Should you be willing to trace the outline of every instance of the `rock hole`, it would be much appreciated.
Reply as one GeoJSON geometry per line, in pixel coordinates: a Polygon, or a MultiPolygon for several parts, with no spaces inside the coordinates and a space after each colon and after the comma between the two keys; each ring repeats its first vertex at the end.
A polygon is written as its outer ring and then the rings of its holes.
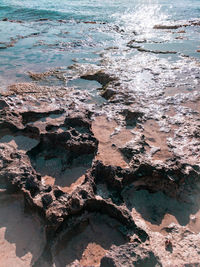
{"type": "MultiPolygon", "coordinates": [[[[49,129],[51,131],[41,136],[40,143],[30,151],[27,153],[30,159],[32,165],[35,170],[43,176],[43,181],[47,184],[53,185],[54,184],[63,187],[69,187],[73,184],[77,182],[77,180],[82,183],[83,179],[78,179],[83,177],[87,170],[91,167],[93,159],[96,153],[97,145],[96,139],[87,133],[81,133],[74,129],[67,131],[60,131],[60,128],[57,129],[50,127],[49,129]],[[53,133],[53,128],[55,131],[53,133]]],[[[87,130],[89,133],[89,129],[85,129],[84,125],[78,126],[83,130],[87,130]]]]}
{"type": "Polygon", "coordinates": [[[120,223],[115,220],[108,217],[108,216],[96,213],[91,215],[86,219],[77,225],[70,231],[63,235],[57,242],[53,252],[54,258],[54,263],[58,266],[70,266],[74,263],[81,264],[81,266],[99,266],[102,257],[103,257],[113,244],[118,246],[126,242],[124,237],[118,229],[120,227],[120,223]]]}

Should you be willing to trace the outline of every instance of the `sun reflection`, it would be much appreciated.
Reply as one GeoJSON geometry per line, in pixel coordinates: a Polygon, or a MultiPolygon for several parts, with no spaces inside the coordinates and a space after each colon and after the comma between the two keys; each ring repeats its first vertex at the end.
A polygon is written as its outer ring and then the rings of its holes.
{"type": "Polygon", "coordinates": [[[169,15],[165,14],[161,9],[161,5],[156,1],[149,0],[147,1],[141,1],[132,8],[130,8],[123,13],[117,13],[113,14],[113,17],[117,19],[119,23],[125,27],[126,32],[130,32],[129,33],[134,31],[139,32],[148,33],[152,32],[152,30],[154,25],[162,23],[167,20],[167,19],[169,15]]]}

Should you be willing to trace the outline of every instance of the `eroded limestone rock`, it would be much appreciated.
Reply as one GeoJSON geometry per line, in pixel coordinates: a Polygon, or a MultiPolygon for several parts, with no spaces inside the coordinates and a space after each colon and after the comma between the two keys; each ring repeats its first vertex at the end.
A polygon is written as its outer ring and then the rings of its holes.
{"type": "MultiPolygon", "coordinates": [[[[199,164],[189,164],[180,158],[170,157],[163,160],[156,160],[153,156],[157,151],[152,152],[153,147],[144,124],[146,118],[143,112],[124,109],[121,113],[122,123],[120,127],[116,121],[109,121],[103,117],[95,118],[97,122],[92,122],[94,113],[78,102],[73,103],[65,97],[61,100],[25,96],[23,92],[21,96],[2,97],[1,102],[0,137],[0,188],[11,195],[17,192],[23,195],[26,209],[39,215],[42,219],[45,226],[46,244],[42,249],[41,254],[32,261],[33,266],[77,266],[169,266],[177,261],[169,250],[170,261],[166,262],[165,249],[165,236],[161,233],[149,231],[151,224],[146,223],[152,216],[156,217],[155,223],[161,222],[165,215],[165,211],[155,210],[156,201],[150,203],[144,211],[138,203],[138,192],[146,192],[145,199],[151,194],[158,194],[163,199],[162,208],[166,199],[175,199],[189,203],[194,206],[198,204],[199,180],[199,164]],[[112,151],[121,160],[110,159],[105,156],[106,150],[110,156],[112,151]],[[147,216],[144,212],[150,212],[151,216],[147,216]],[[105,130],[101,134],[102,126],[105,130]]],[[[192,231],[188,232],[178,227],[171,245],[178,255],[178,241],[183,233],[189,243],[182,241],[181,251],[186,250],[188,244],[199,244],[192,231]]],[[[199,261],[195,245],[191,245],[190,252],[194,258],[184,256],[184,260],[178,259],[181,264],[185,262],[192,263],[199,261]]],[[[169,210],[173,215],[177,216],[177,210],[169,210]]],[[[170,231],[165,227],[164,234],[170,231]]],[[[187,212],[187,218],[191,215],[187,212]]]]}

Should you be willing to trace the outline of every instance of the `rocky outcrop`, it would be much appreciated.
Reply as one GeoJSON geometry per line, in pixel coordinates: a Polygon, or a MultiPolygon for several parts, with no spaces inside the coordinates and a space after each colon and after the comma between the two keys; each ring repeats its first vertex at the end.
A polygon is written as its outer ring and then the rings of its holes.
{"type": "Polygon", "coordinates": [[[81,78],[87,80],[94,80],[98,82],[102,85],[102,91],[101,95],[107,100],[112,99],[113,96],[117,94],[116,87],[118,87],[120,84],[117,78],[104,72],[100,71],[97,72],[92,74],[90,74],[82,75],[81,78]]]}
{"type": "MultiPolygon", "coordinates": [[[[135,195],[137,191],[144,190],[150,194],[161,192],[171,198],[186,202],[195,203],[198,193],[194,196],[190,194],[199,183],[199,169],[197,165],[189,165],[177,158],[172,158],[165,161],[156,161],[151,157],[152,153],[146,136],[142,134],[133,135],[127,129],[123,132],[129,137],[118,136],[116,132],[112,133],[112,125],[106,129],[107,132],[105,138],[101,138],[101,124],[110,123],[102,119],[96,127],[92,126],[93,111],[89,110],[82,104],[68,104],[67,99],[53,103],[44,97],[42,101],[35,97],[31,98],[24,96],[2,97],[0,103],[1,118],[0,123],[1,134],[0,143],[0,187],[11,195],[19,191],[23,196],[26,209],[39,215],[42,219],[45,226],[46,236],[46,245],[40,257],[34,262],[32,266],[53,266],[54,262],[60,266],[110,266],[171,266],[164,263],[165,258],[159,252],[156,242],[157,237],[141,222],[133,212],[134,204],[130,194],[132,189],[135,195]],[[109,164],[98,158],[100,147],[107,147],[110,152],[114,146],[117,155],[124,157],[124,163],[120,166],[109,164]]],[[[124,119],[124,126],[133,129],[146,120],[143,112],[124,109],[121,113],[124,119]]],[[[163,238],[159,236],[159,247],[163,238]]],[[[192,253],[196,255],[193,246],[192,253]]],[[[138,212],[142,208],[137,207],[138,212]]]]}
{"type": "MultiPolygon", "coordinates": [[[[45,174],[52,175],[46,171],[37,172],[37,162],[42,160],[52,162],[51,159],[58,159],[57,169],[61,163],[61,173],[68,169],[86,164],[89,168],[96,153],[98,142],[94,137],[91,128],[91,122],[90,115],[87,111],[75,112],[65,109],[51,109],[47,106],[43,112],[31,110],[25,111],[23,107],[15,113],[12,112],[9,104],[2,107],[1,126],[3,130],[6,126],[15,141],[15,136],[27,136],[31,139],[36,139],[37,143],[27,151],[18,149],[17,143],[13,142],[9,143],[4,142],[0,144],[0,177],[1,183],[9,193],[19,192],[23,193],[26,207],[42,216],[46,225],[46,230],[47,240],[53,240],[65,229],[69,229],[77,224],[88,220],[87,217],[96,212],[107,216],[116,220],[121,228],[121,235],[128,240],[134,233],[143,243],[149,236],[141,229],[137,227],[127,208],[117,206],[112,202],[97,196],[94,189],[95,182],[95,178],[90,170],[86,173],[82,183],[77,186],[72,193],[66,193],[64,187],[53,185],[46,184],[44,178],[45,174]],[[46,118],[45,120],[41,121],[42,118],[46,118]],[[52,114],[56,116],[51,118],[52,114]],[[88,155],[90,159],[88,164],[88,155]]],[[[59,174],[55,179],[60,179],[59,174]]],[[[67,173],[64,179],[68,179],[67,173]]],[[[47,253],[51,253],[49,247],[47,253]]],[[[50,265],[52,259],[48,259],[50,265]]]]}
{"type": "Polygon", "coordinates": [[[187,21],[183,21],[179,23],[181,24],[165,25],[156,25],[155,24],[154,29],[177,29],[182,27],[195,26],[200,26],[200,21],[198,20],[191,20],[187,21]]]}
{"type": "Polygon", "coordinates": [[[135,266],[144,266],[148,267],[158,266],[162,266],[162,265],[158,258],[154,255],[154,253],[148,250],[148,248],[143,247],[139,244],[136,242],[132,243],[127,243],[127,244],[116,247],[117,246],[113,246],[109,252],[102,258],[100,267],[119,267],[124,266],[128,267],[135,266]]]}

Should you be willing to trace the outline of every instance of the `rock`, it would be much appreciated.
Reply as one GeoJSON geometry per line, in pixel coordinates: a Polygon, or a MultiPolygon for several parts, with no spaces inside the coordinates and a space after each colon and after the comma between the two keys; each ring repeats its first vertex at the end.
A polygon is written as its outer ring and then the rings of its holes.
{"type": "Polygon", "coordinates": [[[112,98],[116,93],[116,90],[111,87],[113,86],[106,86],[104,89],[104,90],[101,95],[103,95],[101,96],[108,100],[112,98]]]}
{"type": "Polygon", "coordinates": [[[146,39],[138,40],[140,39],[136,40],[138,39],[134,39],[132,40],[127,43],[127,47],[134,48],[140,48],[140,46],[134,44],[137,43],[137,44],[140,43],[145,43],[148,41],[146,39]]]}
{"type": "Polygon", "coordinates": [[[42,202],[45,209],[49,207],[48,206],[53,202],[53,199],[51,195],[50,194],[46,194],[42,196],[42,202]]]}
{"type": "Polygon", "coordinates": [[[132,127],[136,126],[137,122],[140,121],[141,121],[141,120],[144,115],[144,113],[142,112],[136,111],[132,111],[128,109],[125,109],[123,112],[123,114],[125,117],[126,124],[129,126],[134,126],[132,127]]]}
{"type": "Polygon", "coordinates": [[[167,51],[155,50],[151,50],[140,47],[136,49],[140,52],[146,52],[156,54],[177,54],[177,52],[175,51],[167,51]]]}
{"type": "Polygon", "coordinates": [[[124,267],[139,266],[153,267],[156,266],[162,266],[162,265],[159,260],[158,257],[156,257],[154,253],[136,243],[132,244],[133,243],[128,243],[126,244],[118,247],[114,246],[112,246],[111,250],[102,258],[100,267],[108,267],[112,266],[115,267],[119,267],[126,266],[124,267]]]}
{"type": "Polygon", "coordinates": [[[122,147],[119,148],[122,154],[129,160],[130,160],[135,156],[133,155],[142,154],[145,152],[145,146],[147,145],[144,140],[144,138],[143,140],[140,136],[134,140],[131,141],[127,143],[122,147]]]}
{"type": "Polygon", "coordinates": [[[35,111],[31,111],[21,112],[22,118],[22,123],[25,124],[30,123],[28,122],[33,122],[40,119],[41,118],[47,117],[51,115],[58,115],[64,113],[64,109],[54,109],[48,108],[50,109],[46,108],[46,109],[44,108],[43,110],[39,111],[40,110],[35,111]]]}
{"type": "MultiPolygon", "coordinates": [[[[1,134],[0,143],[0,187],[11,194],[18,193],[23,195],[26,210],[36,213],[44,222],[46,233],[47,243],[36,264],[41,265],[44,259],[48,266],[52,266],[60,256],[63,261],[63,266],[126,266],[173,266],[178,258],[178,264],[188,264],[199,261],[198,257],[199,237],[192,232],[182,226],[172,225],[163,225],[161,233],[148,230],[152,222],[161,224],[167,209],[163,202],[171,205],[171,199],[176,199],[182,203],[181,208],[196,206],[195,210],[187,210],[187,219],[191,219],[191,224],[197,223],[198,219],[192,219],[191,213],[196,211],[199,191],[199,167],[197,163],[193,164],[186,163],[183,159],[175,156],[164,161],[152,159],[159,148],[148,143],[149,139],[154,143],[154,134],[147,137],[143,124],[148,115],[139,109],[133,109],[133,106],[127,108],[123,101],[124,95],[117,94],[121,84],[105,73],[96,73],[88,79],[98,79],[103,86],[105,96],[109,100],[111,105],[122,102],[119,106],[119,115],[114,122],[104,119],[102,135],[106,132],[107,139],[101,139],[101,126],[98,138],[106,145],[110,142],[111,148],[116,150],[126,163],[120,167],[116,164],[106,164],[96,157],[97,152],[100,148],[100,144],[93,132],[92,121],[96,113],[79,101],[73,101],[64,95],[62,99],[55,97],[51,99],[45,96],[39,98],[36,86],[37,96],[27,96],[24,92],[25,86],[17,96],[0,98],[0,123],[1,134]],[[17,137],[32,144],[24,150],[16,143],[17,137]],[[173,235],[172,246],[166,245],[162,231],[169,235],[173,235]],[[159,208],[155,208],[158,198],[160,202],[159,208]],[[116,133],[121,134],[121,140],[117,139],[116,133]],[[139,199],[140,207],[136,200],[139,195],[139,199]],[[189,248],[191,257],[186,253],[189,248]],[[188,204],[182,204],[187,200],[188,204]],[[9,139],[4,138],[9,135],[9,139]]],[[[192,137],[199,138],[197,124],[190,133],[192,137]]],[[[130,101],[127,97],[126,102],[130,106],[130,101]]],[[[173,215],[180,219],[174,211],[173,215]]],[[[153,123],[152,130],[156,127],[153,123]]]]}
{"type": "Polygon", "coordinates": [[[3,108],[9,107],[8,103],[4,100],[1,100],[0,98],[0,110],[5,109],[3,108]]]}
{"type": "Polygon", "coordinates": [[[90,74],[81,76],[82,79],[91,80],[95,80],[101,84],[103,86],[105,86],[110,82],[117,80],[115,77],[113,77],[110,75],[101,71],[99,71],[93,74],[90,74]]]}
{"type": "Polygon", "coordinates": [[[156,25],[155,24],[154,29],[177,29],[182,27],[195,26],[200,26],[200,21],[198,20],[190,20],[184,23],[182,22],[179,23],[181,24],[167,25],[156,25]]]}
{"type": "Polygon", "coordinates": [[[154,29],[177,29],[181,27],[184,27],[184,25],[156,25],[155,24],[154,29]]]}

